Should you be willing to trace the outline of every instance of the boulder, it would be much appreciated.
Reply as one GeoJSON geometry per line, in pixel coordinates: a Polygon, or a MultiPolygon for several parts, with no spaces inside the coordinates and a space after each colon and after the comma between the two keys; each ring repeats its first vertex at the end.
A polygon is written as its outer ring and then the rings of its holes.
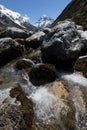
{"type": "Polygon", "coordinates": [[[83,73],[84,76],[87,77],[87,54],[86,56],[82,56],[78,58],[75,64],[74,69],[83,73]]]}
{"type": "Polygon", "coordinates": [[[15,41],[10,38],[1,38],[0,41],[0,66],[4,65],[14,59],[18,57],[22,54],[23,50],[23,48],[15,41]]]}
{"type": "Polygon", "coordinates": [[[51,32],[51,29],[49,28],[44,28],[43,31],[46,35],[47,34],[51,32]]]}
{"type": "MultiPolygon", "coordinates": [[[[43,40],[43,45],[41,51],[42,59],[44,63],[49,63],[54,64],[57,68],[68,69],[72,69],[76,60],[79,55],[85,55],[87,52],[87,41],[86,37],[83,38],[81,33],[77,29],[77,27],[75,23],[71,21],[65,20],[66,21],[62,21],[58,23],[58,25],[51,29],[51,32],[47,34],[47,35],[44,41],[43,40]]],[[[82,32],[84,32],[83,30],[82,32]]]]}
{"type": "Polygon", "coordinates": [[[55,80],[56,78],[56,70],[54,66],[50,64],[39,64],[34,66],[33,66],[28,74],[29,76],[29,78],[33,85],[38,86],[46,84],[55,80]]]}
{"type": "Polygon", "coordinates": [[[0,106],[0,130],[14,130],[12,129],[17,130],[31,130],[32,126],[33,118],[34,114],[33,109],[33,104],[31,100],[27,98],[22,90],[20,85],[18,85],[10,91],[10,96],[4,100],[2,104],[0,106]]]}
{"type": "Polygon", "coordinates": [[[26,40],[26,48],[28,48],[26,49],[31,48],[35,49],[42,45],[43,38],[45,37],[45,33],[41,31],[37,32],[28,38],[26,40]]]}
{"type": "Polygon", "coordinates": [[[20,45],[24,45],[25,44],[25,40],[22,38],[17,38],[14,40],[20,44],[20,45]]]}
{"type": "Polygon", "coordinates": [[[19,38],[26,38],[30,36],[32,34],[28,32],[18,28],[14,27],[10,27],[5,30],[1,32],[0,33],[0,38],[9,37],[14,38],[12,39],[19,38]]]}
{"type": "Polygon", "coordinates": [[[28,59],[24,59],[26,58],[22,59],[21,59],[16,62],[15,67],[20,70],[24,69],[28,69],[32,67],[34,65],[33,61],[32,61],[28,59]]]}

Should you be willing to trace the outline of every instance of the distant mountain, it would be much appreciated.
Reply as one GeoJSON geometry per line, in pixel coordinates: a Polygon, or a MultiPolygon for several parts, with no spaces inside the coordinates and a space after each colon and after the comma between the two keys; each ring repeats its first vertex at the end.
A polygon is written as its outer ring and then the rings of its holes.
{"type": "Polygon", "coordinates": [[[22,29],[23,27],[23,29],[34,30],[37,28],[35,27],[28,22],[28,18],[26,17],[20,16],[22,15],[17,12],[15,12],[11,10],[6,8],[2,5],[0,5],[0,26],[9,27],[14,27],[12,26],[17,27],[22,29]]]}
{"type": "Polygon", "coordinates": [[[52,24],[54,20],[51,18],[45,15],[44,15],[42,16],[41,16],[39,20],[37,21],[39,22],[37,22],[33,25],[40,29],[47,27],[48,27],[52,24]]]}
{"type": "Polygon", "coordinates": [[[76,24],[82,25],[84,29],[86,29],[87,31],[87,0],[73,0],[69,3],[71,4],[68,4],[68,5],[58,17],[54,22],[52,25],[53,26],[54,26],[58,23],[56,22],[67,19],[72,19],[75,23],[76,21],[76,24]]]}

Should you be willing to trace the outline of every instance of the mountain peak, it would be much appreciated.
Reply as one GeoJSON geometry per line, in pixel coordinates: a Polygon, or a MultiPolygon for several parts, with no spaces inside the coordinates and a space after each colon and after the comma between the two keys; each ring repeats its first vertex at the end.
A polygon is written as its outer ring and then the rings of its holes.
{"type": "MultiPolygon", "coordinates": [[[[6,8],[2,5],[0,5],[0,13],[3,13],[1,14],[6,15],[10,18],[14,20],[18,20],[20,19],[21,21],[28,22],[28,17],[23,16],[19,13],[6,8]]],[[[18,21],[16,21],[16,22],[17,22],[18,21]]]]}
{"type": "Polygon", "coordinates": [[[52,23],[54,20],[48,16],[46,15],[42,15],[40,18],[34,25],[35,26],[40,29],[47,27],[49,27],[52,23]]]}
{"type": "Polygon", "coordinates": [[[48,18],[48,16],[44,14],[45,15],[43,15],[40,17],[41,19],[46,18],[48,18]]]}
{"type": "Polygon", "coordinates": [[[9,26],[10,27],[15,26],[21,28],[26,28],[32,30],[33,30],[33,28],[35,29],[35,27],[29,23],[29,18],[27,16],[23,16],[19,13],[11,10],[7,8],[2,5],[0,5],[0,23],[8,27],[9,26]],[[31,27],[32,29],[30,29],[31,27]]]}

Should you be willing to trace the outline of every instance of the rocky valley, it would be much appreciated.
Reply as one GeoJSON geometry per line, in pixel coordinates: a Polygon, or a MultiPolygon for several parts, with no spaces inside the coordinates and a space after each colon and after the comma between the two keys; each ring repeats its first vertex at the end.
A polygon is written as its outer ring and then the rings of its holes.
{"type": "MultiPolygon", "coordinates": [[[[13,20],[12,16],[8,17],[6,8],[2,6],[0,8],[0,14],[3,13],[0,17],[0,130],[87,130],[87,36],[86,23],[85,25],[75,21],[75,19],[70,19],[66,13],[64,18],[62,14],[48,27],[40,28],[41,26],[36,27],[33,25],[25,21],[23,22],[24,19],[21,16],[21,21],[18,14],[17,21],[13,20]]],[[[65,8],[73,7],[75,3],[76,6],[76,1],[72,0],[70,4],[65,8]]],[[[86,0],[82,1],[81,0],[77,0],[80,4],[85,6],[86,0]]],[[[38,22],[42,25],[40,21],[38,22]]]]}

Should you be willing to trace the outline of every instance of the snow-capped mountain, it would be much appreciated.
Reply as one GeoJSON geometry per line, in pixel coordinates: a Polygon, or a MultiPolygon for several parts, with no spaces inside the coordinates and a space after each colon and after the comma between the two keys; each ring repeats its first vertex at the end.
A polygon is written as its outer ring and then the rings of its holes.
{"type": "Polygon", "coordinates": [[[23,17],[23,15],[22,17],[20,13],[12,11],[12,10],[6,8],[2,5],[0,5],[0,23],[4,25],[5,26],[11,27],[15,26],[21,28],[26,28],[30,30],[36,29],[35,28],[35,27],[29,23],[28,18],[27,16],[23,17]]]}
{"type": "Polygon", "coordinates": [[[40,29],[47,27],[48,27],[52,24],[54,20],[46,15],[42,15],[44,16],[41,16],[39,20],[37,20],[39,21],[35,23],[34,26],[35,26],[40,29]]]}

